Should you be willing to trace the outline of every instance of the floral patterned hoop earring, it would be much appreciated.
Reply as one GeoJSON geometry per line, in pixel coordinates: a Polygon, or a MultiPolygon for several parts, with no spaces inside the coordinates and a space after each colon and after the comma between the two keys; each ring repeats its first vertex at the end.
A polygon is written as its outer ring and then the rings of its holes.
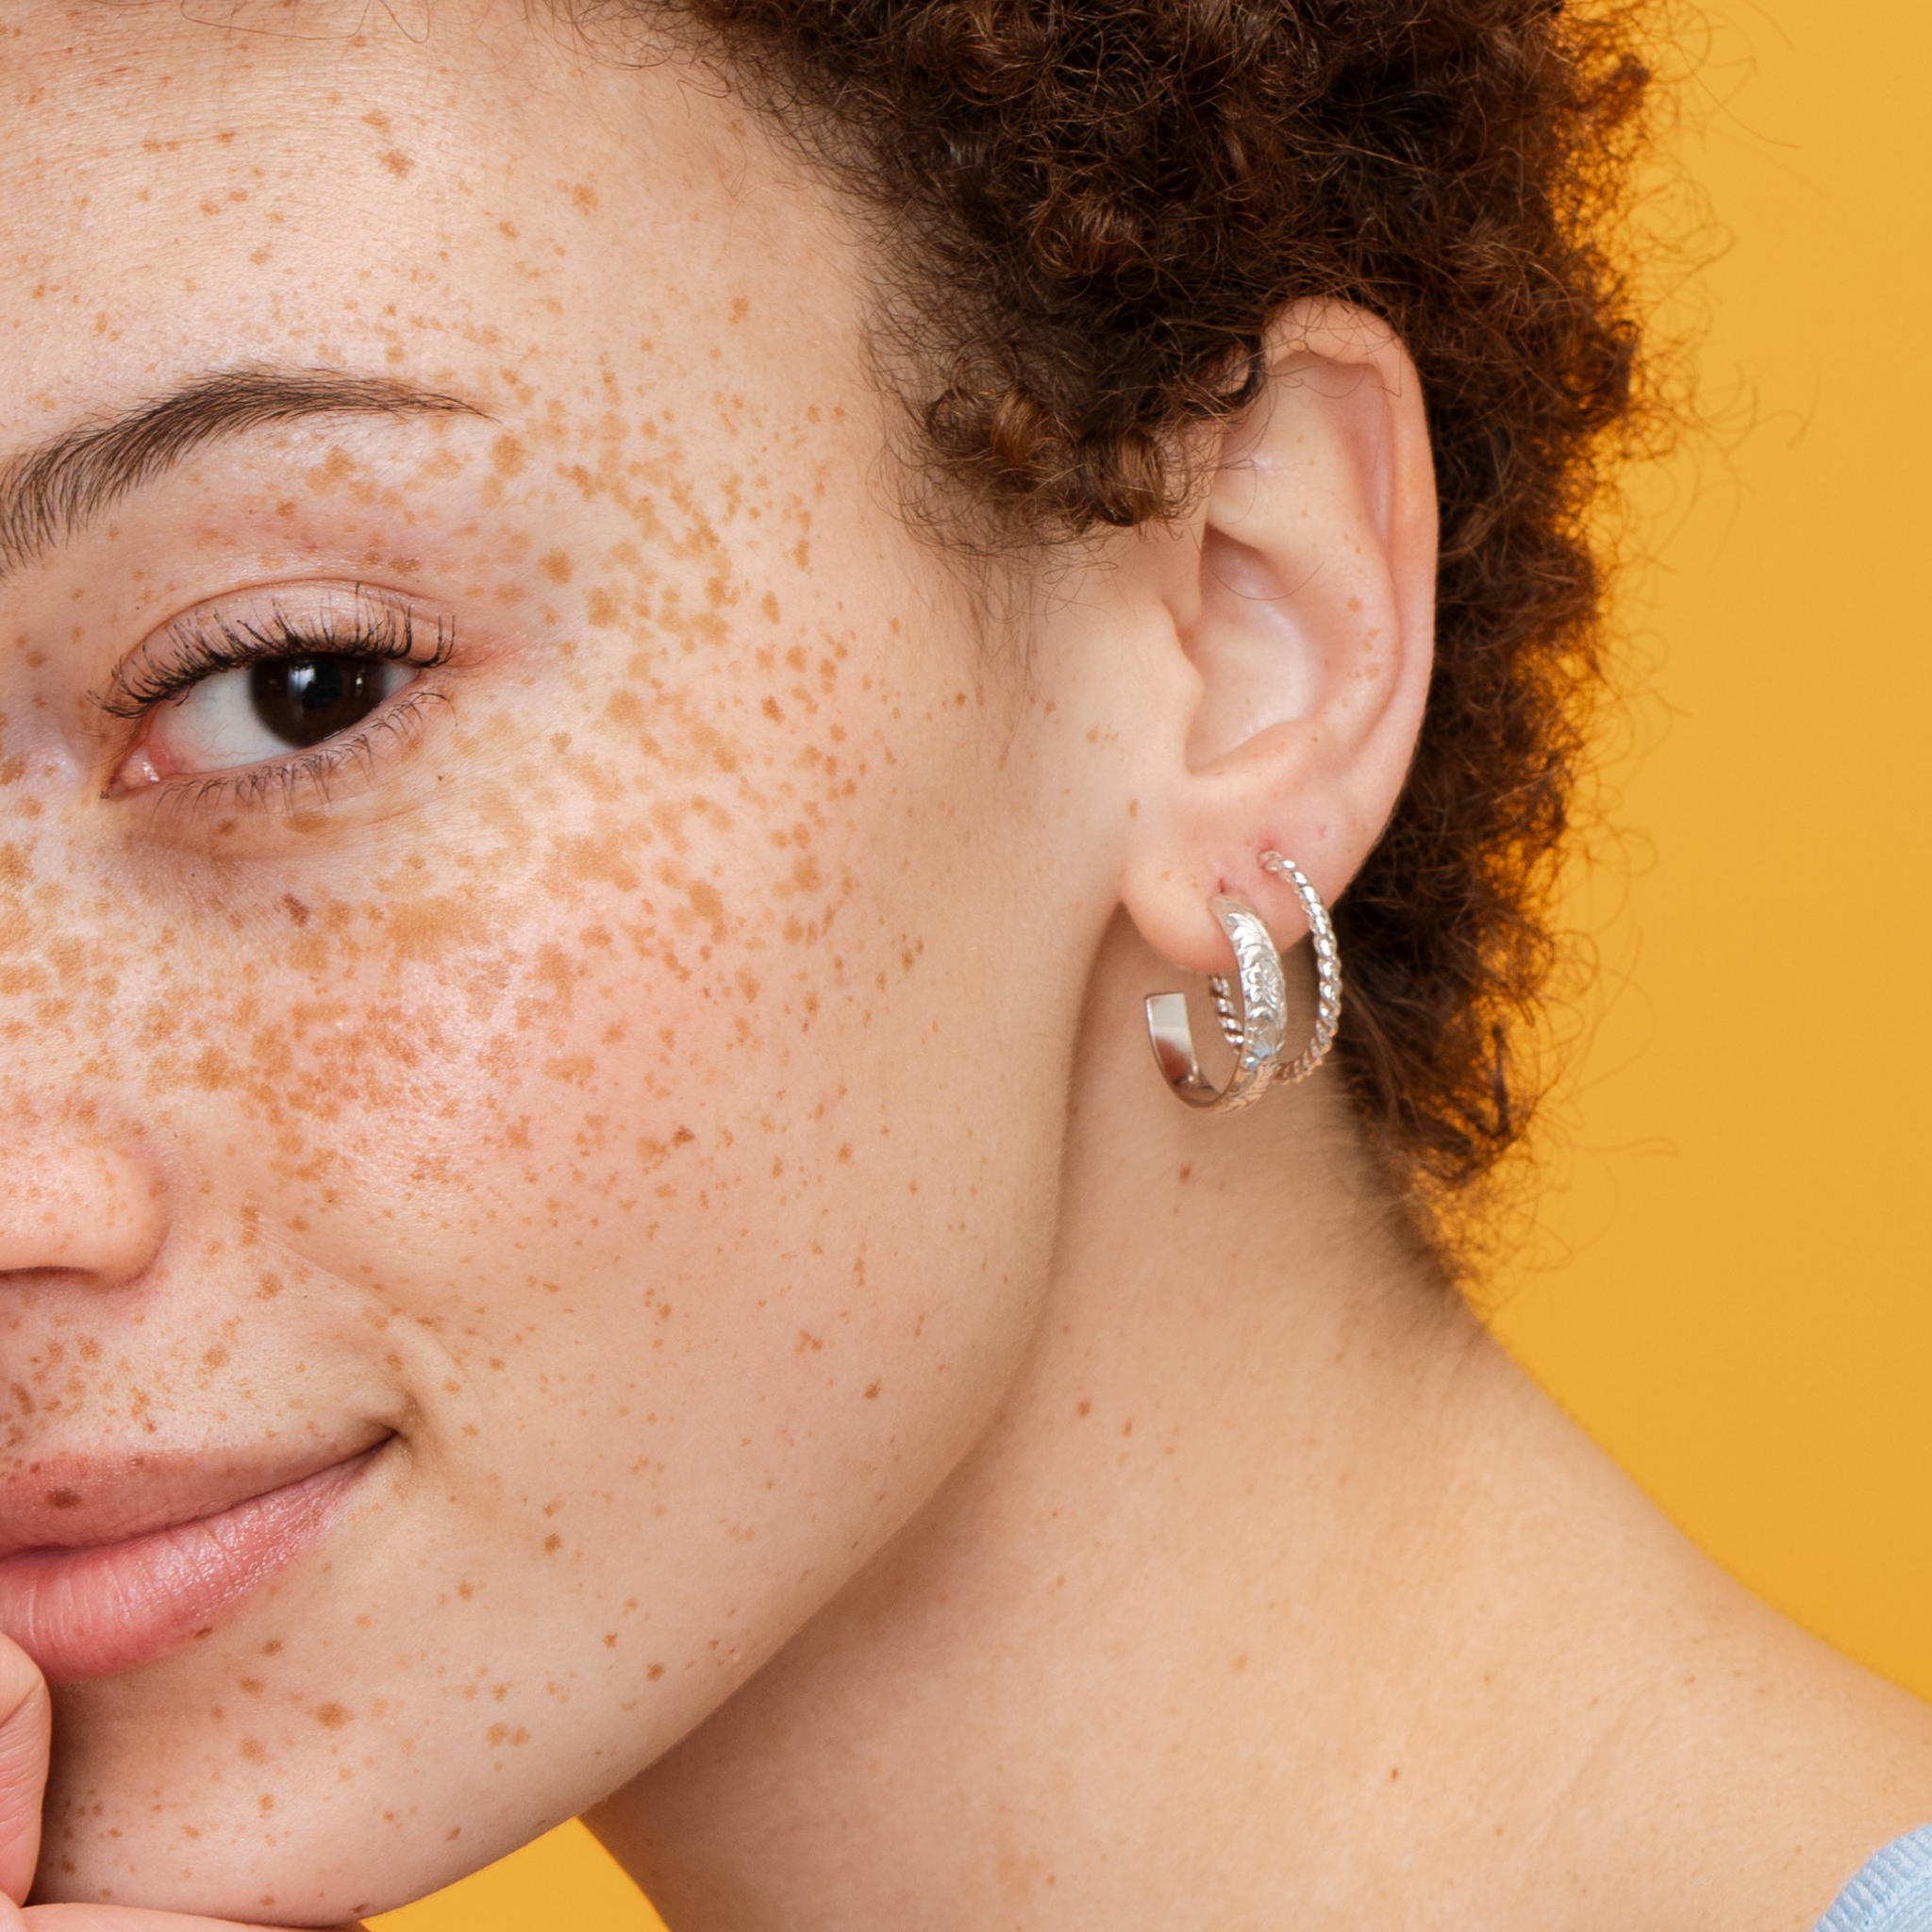
{"type": "Polygon", "coordinates": [[[1289,884],[1296,893],[1307,921],[1317,976],[1318,1008],[1313,1033],[1298,1058],[1284,1066],[1281,1058],[1286,1023],[1286,981],[1281,960],[1264,921],[1245,898],[1217,894],[1208,904],[1228,938],[1236,958],[1236,975],[1213,975],[1208,983],[1224,1036],[1237,1054],[1237,1065],[1225,1086],[1217,1091],[1200,1073],[1184,993],[1149,995],[1144,1006],[1155,1059],[1173,1091],[1189,1106],[1205,1111],[1232,1112],[1251,1105],[1277,1081],[1288,1085],[1307,1077],[1326,1058],[1335,1037],[1342,1002],[1339,953],[1325,906],[1298,865],[1271,850],[1258,858],[1262,868],[1289,884]],[[1240,990],[1239,1010],[1232,994],[1236,982],[1240,990]]]}

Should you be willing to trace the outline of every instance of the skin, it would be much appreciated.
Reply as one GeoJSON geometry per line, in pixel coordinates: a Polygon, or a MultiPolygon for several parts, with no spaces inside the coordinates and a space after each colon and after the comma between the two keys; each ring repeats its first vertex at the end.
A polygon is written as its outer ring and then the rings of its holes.
{"type": "MultiPolygon", "coordinates": [[[[1174,527],[1112,535],[996,585],[896,514],[902,423],[865,354],[874,269],[860,225],[709,75],[678,57],[620,68],[509,7],[369,10],[318,4],[206,26],[174,8],[18,6],[5,25],[0,429],[9,453],[219,370],[326,370],[421,384],[460,410],[303,417],[214,442],[0,578],[0,1261],[10,1419],[0,1483],[62,1453],[378,1454],[347,1511],[310,1553],[168,1657],[58,1690],[37,1897],[26,1916],[108,1931],[126,1907],[325,1924],[418,1896],[583,1808],[680,1929],[1311,1924],[1804,1927],[1872,1847],[1932,1811],[1932,1733],[1920,1710],[1741,1597],[1507,1366],[1404,1230],[1331,1074],[1226,1121],[1179,1108],[1148,1062],[1139,1000],[1226,962],[1208,897],[1241,891],[1289,945],[1303,922],[1255,854],[1288,851],[1332,900],[1366,857],[1399,789],[1426,696],[1435,518],[1422,396],[1400,343],[1344,308],[1280,317],[1263,402],[1205,451],[1213,481],[1174,527]],[[358,608],[358,587],[447,644],[357,754],[252,776],[200,768],[189,711],[114,717],[96,699],[195,611],[259,624],[358,608]]],[[[25,1747],[0,1781],[28,1821],[40,1766],[25,1747]]],[[[4,1652],[29,1745],[36,1682],[4,1652]]]]}

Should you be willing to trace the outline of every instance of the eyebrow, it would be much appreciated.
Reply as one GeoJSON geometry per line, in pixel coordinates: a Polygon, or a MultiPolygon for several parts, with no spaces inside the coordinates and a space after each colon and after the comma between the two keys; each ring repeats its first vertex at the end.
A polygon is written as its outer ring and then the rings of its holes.
{"type": "Polygon", "coordinates": [[[111,506],[210,443],[286,422],[325,415],[484,417],[484,411],[458,397],[394,378],[325,370],[250,367],[200,375],[110,419],[79,425],[0,465],[0,575],[70,541],[111,506]]]}

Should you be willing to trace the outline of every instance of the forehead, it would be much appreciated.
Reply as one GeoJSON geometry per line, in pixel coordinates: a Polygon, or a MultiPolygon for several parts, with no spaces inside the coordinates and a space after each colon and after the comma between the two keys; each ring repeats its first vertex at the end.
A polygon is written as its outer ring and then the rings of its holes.
{"type": "Polygon", "coordinates": [[[174,0],[109,0],[103,4],[10,7],[0,45],[0,254],[8,270],[0,296],[0,423],[10,444],[98,398],[144,393],[179,375],[255,359],[366,370],[396,367],[515,389],[564,365],[608,363],[719,309],[748,314],[783,276],[791,329],[845,316],[824,200],[780,166],[755,125],[674,55],[639,66],[602,59],[524,4],[240,0],[191,20],[174,0]]]}

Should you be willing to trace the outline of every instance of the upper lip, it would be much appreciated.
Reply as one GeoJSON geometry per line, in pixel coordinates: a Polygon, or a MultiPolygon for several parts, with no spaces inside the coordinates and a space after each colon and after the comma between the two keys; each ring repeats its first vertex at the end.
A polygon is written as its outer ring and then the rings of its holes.
{"type": "Polygon", "coordinates": [[[363,1438],[282,1449],[211,1447],[197,1451],[77,1455],[50,1454],[15,1466],[0,1482],[0,1560],[30,1551],[69,1550],[111,1545],[212,1516],[306,1479],[377,1447],[391,1432],[378,1429],[363,1438]]]}

